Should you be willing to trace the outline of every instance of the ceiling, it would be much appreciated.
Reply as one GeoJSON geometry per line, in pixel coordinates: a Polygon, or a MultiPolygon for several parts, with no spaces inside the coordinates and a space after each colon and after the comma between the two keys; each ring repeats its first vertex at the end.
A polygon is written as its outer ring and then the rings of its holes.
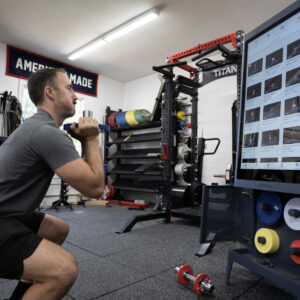
{"type": "Polygon", "coordinates": [[[168,56],[229,34],[241,29],[248,32],[295,1],[291,0],[150,0],[20,0],[0,0],[0,42],[8,44],[46,56],[124,82],[152,74],[152,66],[164,64],[168,56]],[[109,43],[79,59],[72,61],[67,60],[68,54],[81,46],[145,11],[158,6],[160,10],[160,17],[140,28],[124,36],[109,43]]]}

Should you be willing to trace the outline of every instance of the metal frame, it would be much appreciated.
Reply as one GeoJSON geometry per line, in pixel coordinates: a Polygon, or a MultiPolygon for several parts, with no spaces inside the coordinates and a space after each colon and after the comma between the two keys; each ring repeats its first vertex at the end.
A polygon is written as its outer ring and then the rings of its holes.
{"type": "MultiPolygon", "coordinates": [[[[197,54],[192,60],[196,60],[203,57],[209,53],[218,50],[224,54],[225,59],[223,65],[226,64],[239,62],[242,35],[239,31],[234,33],[170,56],[168,64],[155,67],[152,69],[162,74],[165,81],[162,95],[161,104],[162,113],[161,116],[162,132],[161,141],[161,160],[164,166],[163,173],[163,188],[158,191],[161,196],[161,204],[162,212],[144,215],[134,216],[124,225],[118,233],[124,233],[130,231],[137,222],[160,218],[164,218],[166,222],[170,222],[172,216],[190,219],[200,223],[200,216],[194,216],[190,214],[172,211],[172,205],[170,197],[171,188],[174,181],[174,174],[173,170],[177,152],[177,122],[175,105],[176,103],[175,98],[180,92],[192,96],[192,131],[191,142],[192,164],[192,170],[191,175],[192,181],[200,182],[202,174],[203,145],[200,142],[200,151],[197,136],[198,98],[198,88],[201,87],[198,74],[200,69],[204,67],[200,65],[198,69],[191,67],[185,61],[181,62],[180,59],[197,54]],[[179,67],[189,72],[191,79],[183,76],[179,76],[174,80],[173,67],[179,67]],[[233,53],[228,50],[224,50],[221,46],[230,42],[237,50],[233,53]]],[[[220,67],[220,64],[213,67],[215,68],[220,67]]]]}

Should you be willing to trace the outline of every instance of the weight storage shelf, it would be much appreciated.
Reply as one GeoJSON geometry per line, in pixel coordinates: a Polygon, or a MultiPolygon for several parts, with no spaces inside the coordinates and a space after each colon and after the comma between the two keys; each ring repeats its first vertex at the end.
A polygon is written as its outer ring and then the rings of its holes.
{"type": "MultiPolygon", "coordinates": [[[[155,121],[142,124],[123,127],[111,128],[110,132],[105,132],[104,163],[109,165],[112,168],[106,172],[106,183],[111,183],[117,191],[116,200],[122,191],[131,191],[155,193],[158,187],[161,187],[163,183],[163,160],[161,160],[161,144],[162,138],[161,125],[161,121],[155,121]]],[[[112,113],[116,112],[107,107],[106,112],[106,125],[108,122],[108,116],[112,113]]]]}
{"type": "Polygon", "coordinates": [[[162,180],[149,180],[140,182],[135,179],[118,179],[112,183],[115,188],[118,189],[130,191],[137,191],[153,193],[163,184],[162,180]]]}
{"type": "Polygon", "coordinates": [[[161,149],[159,148],[148,148],[144,149],[132,149],[120,150],[111,155],[108,156],[108,159],[136,159],[145,158],[149,159],[152,158],[157,158],[159,157],[161,153],[160,154],[161,149]]]}
{"type": "Polygon", "coordinates": [[[241,248],[239,249],[235,249],[229,250],[228,257],[227,271],[226,278],[226,283],[229,284],[230,275],[231,273],[233,262],[235,262],[241,265],[273,282],[277,285],[291,292],[300,300],[299,290],[300,292],[300,279],[299,275],[299,270],[297,266],[292,268],[285,263],[279,260],[277,260],[271,268],[267,266],[261,262],[265,257],[257,254],[251,253],[250,248],[241,248]]]}
{"type": "Polygon", "coordinates": [[[160,176],[161,174],[161,170],[158,169],[158,164],[148,164],[145,171],[141,173],[137,169],[144,165],[138,164],[128,164],[124,165],[120,164],[121,165],[118,165],[110,171],[105,173],[108,175],[113,174],[138,175],[143,175],[156,176],[160,176]]]}
{"type": "Polygon", "coordinates": [[[160,141],[161,139],[161,133],[159,132],[150,132],[152,133],[133,134],[125,135],[112,140],[107,143],[108,146],[115,144],[122,144],[136,143],[149,142],[156,141],[160,141]]]}
{"type": "Polygon", "coordinates": [[[159,121],[155,121],[157,122],[151,122],[143,124],[136,125],[123,127],[111,128],[110,131],[113,132],[127,131],[143,129],[158,127],[161,127],[161,122],[159,121]]]}

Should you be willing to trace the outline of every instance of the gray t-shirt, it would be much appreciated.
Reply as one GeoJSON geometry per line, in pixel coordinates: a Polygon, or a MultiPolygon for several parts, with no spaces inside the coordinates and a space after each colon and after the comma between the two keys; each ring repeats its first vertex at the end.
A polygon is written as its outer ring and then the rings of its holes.
{"type": "Polygon", "coordinates": [[[24,122],[19,128],[14,131],[0,147],[0,216],[26,215],[38,207],[43,199],[50,185],[55,170],[63,165],[80,157],[73,144],[71,139],[66,133],[59,129],[57,125],[46,111],[42,110],[38,110],[36,114],[24,122]]]}

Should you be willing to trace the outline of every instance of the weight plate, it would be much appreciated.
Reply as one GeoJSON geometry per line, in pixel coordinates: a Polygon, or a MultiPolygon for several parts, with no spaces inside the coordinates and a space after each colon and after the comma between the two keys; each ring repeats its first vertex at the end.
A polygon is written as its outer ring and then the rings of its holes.
{"type": "Polygon", "coordinates": [[[185,151],[186,152],[188,151],[188,148],[185,146],[187,145],[182,145],[184,146],[179,146],[177,149],[177,158],[184,158],[185,151]]]}
{"type": "Polygon", "coordinates": [[[202,281],[207,280],[209,281],[210,279],[208,275],[204,273],[200,273],[200,274],[196,276],[193,286],[194,291],[199,295],[201,295],[205,293],[205,291],[201,285],[202,281]]]}
{"type": "Polygon", "coordinates": [[[187,167],[187,165],[183,163],[178,163],[180,164],[176,164],[174,170],[176,175],[178,176],[182,176],[185,168],[187,167]]]}
{"type": "Polygon", "coordinates": [[[184,265],[180,267],[177,273],[177,278],[179,283],[184,284],[184,285],[189,283],[190,280],[186,278],[185,279],[184,273],[186,272],[190,274],[192,277],[193,275],[193,270],[191,266],[189,265],[184,265]]]}
{"type": "Polygon", "coordinates": [[[261,228],[256,232],[254,240],[256,249],[260,252],[264,254],[271,253],[275,253],[279,248],[280,244],[280,240],[278,235],[276,231],[268,228],[261,228]]]}
{"type": "Polygon", "coordinates": [[[111,199],[112,195],[112,185],[108,184],[106,185],[109,192],[108,193],[106,197],[106,199],[111,199]]]}
{"type": "MultiPolygon", "coordinates": [[[[290,244],[290,248],[293,248],[290,250],[296,250],[297,253],[290,255],[291,259],[297,264],[300,264],[300,240],[296,240],[294,241],[290,244]]],[[[294,251],[292,251],[294,252],[296,252],[294,251]]]]}
{"type": "Polygon", "coordinates": [[[291,198],[287,203],[284,208],[284,219],[288,227],[289,227],[294,230],[299,231],[300,229],[300,218],[299,214],[300,210],[300,198],[291,198]]]}
{"type": "Polygon", "coordinates": [[[113,185],[109,185],[111,186],[111,190],[110,199],[113,199],[114,195],[115,197],[116,190],[114,186],[113,185]]]}
{"type": "Polygon", "coordinates": [[[191,158],[192,160],[191,155],[191,151],[187,151],[186,153],[185,151],[184,158],[184,159],[187,164],[191,164],[191,158]]]}
{"type": "Polygon", "coordinates": [[[183,172],[183,180],[188,183],[191,183],[192,182],[191,173],[191,167],[189,166],[190,167],[186,167],[183,172]]]}
{"type": "Polygon", "coordinates": [[[178,142],[180,143],[184,143],[185,139],[185,136],[183,132],[180,132],[178,135],[178,142]]]}
{"type": "Polygon", "coordinates": [[[263,192],[259,197],[256,204],[256,211],[258,218],[260,222],[266,225],[274,225],[280,218],[282,214],[282,206],[281,201],[277,194],[273,192],[263,192]]]}
{"type": "Polygon", "coordinates": [[[176,111],[183,111],[185,108],[184,104],[182,102],[178,101],[176,103],[176,111]]]}
{"type": "Polygon", "coordinates": [[[179,111],[179,113],[178,111],[176,115],[178,120],[184,120],[182,121],[186,120],[185,112],[183,111],[179,111]]]}
{"type": "Polygon", "coordinates": [[[178,130],[184,130],[186,127],[186,125],[184,121],[178,121],[178,130]]]}
{"type": "Polygon", "coordinates": [[[101,198],[102,200],[106,200],[109,199],[110,195],[110,191],[108,187],[108,185],[105,185],[104,191],[101,198]]]}
{"type": "Polygon", "coordinates": [[[191,137],[189,137],[186,142],[186,144],[190,149],[191,147],[191,137]]]}

